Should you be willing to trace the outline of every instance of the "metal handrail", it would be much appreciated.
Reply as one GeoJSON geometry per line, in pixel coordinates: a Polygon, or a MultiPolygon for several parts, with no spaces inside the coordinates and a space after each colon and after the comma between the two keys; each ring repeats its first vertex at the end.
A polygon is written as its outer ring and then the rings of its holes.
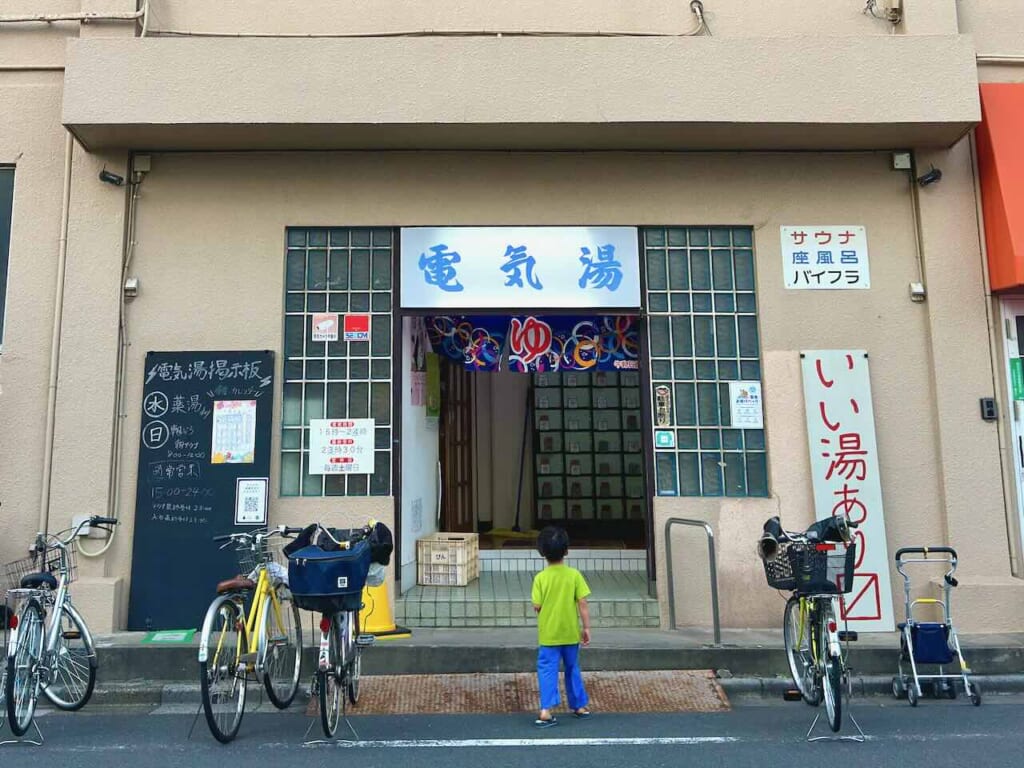
{"type": "Polygon", "coordinates": [[[670,616],[669,628],[675,631],[676,625],[672,552],[671,537],[671,527],[676,524],[703,528],[707,536],[708,546],[712,610],[713,614],[714,641],[715,645],[721,645],[721,632],[719,612],[717,581],[717,572],[713,529],[707,522],[698,520],[673,517],[667,519],[664,530],[666,549],[669,612],[670,616]]]}

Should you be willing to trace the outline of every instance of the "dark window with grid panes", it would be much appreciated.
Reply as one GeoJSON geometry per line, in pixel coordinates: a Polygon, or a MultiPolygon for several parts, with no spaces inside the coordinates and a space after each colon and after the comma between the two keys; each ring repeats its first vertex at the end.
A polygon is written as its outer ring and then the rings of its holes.
{"type": "Polygon", "coordinates": [[[286,233],[285,275],[284,376],[282,404],[281,491],[282,496],[345,496],[390,495],[392,479],[392,272],[394,235],[389,228],[289,228],[286,233]],[[373,418],[375,422],[375,471],[373,475],[312,475],[307,472],[311,420],[329,418],[373,418]],[[370,314],[370,341],[345,342],[340,328],[338,342],[312,341],[312,315],[325,312],[337,313],[341,321],[346,313],[370,314]]]}
{"type": "Polygon", "coordinates": [[[729,388],[729,381],[761,381],[761,362],[758,329],[752,228],[742,227],[652,227],[641,230],[645,253],[650,369],[655,430],[673,432],[675,447],[655,447],[656,492],[660,495],[705,496],[768,496],[765,430],[732,427],[729,388]]]}

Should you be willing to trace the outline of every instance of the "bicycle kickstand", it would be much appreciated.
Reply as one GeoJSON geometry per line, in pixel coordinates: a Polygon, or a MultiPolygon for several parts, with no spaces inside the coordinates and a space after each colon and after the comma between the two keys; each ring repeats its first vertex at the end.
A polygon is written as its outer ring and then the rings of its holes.
{"type": "Polygon", "coordinates": [[[850,686],[844,686],[843,694],[846,701],[846,716],[853,724],[857,730],[857,735],[842,735],[838,734],[830,735],[824,735],[812,737],[811,735],[820,719],[821,714],[820,709],[816,714],[805,736],[806,742],[810,743],[822,741],[848,741],[858,743],[864,743],[867,737],[852,713],[850,705],[850,686]]]}
{"type": "Polygon", "coordinates": [[[38,746],[43,746],[45,740],[37,723],[33,718],[32,725],[39,739],[26,738],[25,736],[8,739],[0,742],[0,746],[15,745],[38,746]]]}

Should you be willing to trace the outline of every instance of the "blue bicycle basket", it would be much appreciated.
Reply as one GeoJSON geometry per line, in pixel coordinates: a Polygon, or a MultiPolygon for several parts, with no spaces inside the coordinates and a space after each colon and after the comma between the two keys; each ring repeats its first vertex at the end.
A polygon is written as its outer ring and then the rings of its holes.
{"type": "Polygon", "coordinates": [[[326,550],[314,545],[308,545],[288,554],[289,587],[298,608],[329,614],[344,610],[359,610],[361,603],[361,597],[371,562],[371,551],[369,543],[362,539],[348,549],[326,550]]]}

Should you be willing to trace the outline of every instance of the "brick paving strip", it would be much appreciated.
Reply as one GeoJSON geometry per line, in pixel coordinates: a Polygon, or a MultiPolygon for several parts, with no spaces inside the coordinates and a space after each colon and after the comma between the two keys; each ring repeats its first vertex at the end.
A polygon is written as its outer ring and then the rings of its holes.
{"type": "MultiPolygon", "coordinates": [[[[524,713],[537,711],[539,701],[537,679],[533,673],[485,674],[364,676],[361,681],[360,701],[357,706],[348,708],[348,714],[524,713]]],[[[717,712],[730,710],[728,699],[710,670],[662,671],[584,672],[584,680],[590,699],[590,707],[596,712],[717,712]]],[[[310,714],[316,714],[316,699],[311,702],[310,714]]],[[[566,710],[564,690],[561,709],[566,710]]]]}

